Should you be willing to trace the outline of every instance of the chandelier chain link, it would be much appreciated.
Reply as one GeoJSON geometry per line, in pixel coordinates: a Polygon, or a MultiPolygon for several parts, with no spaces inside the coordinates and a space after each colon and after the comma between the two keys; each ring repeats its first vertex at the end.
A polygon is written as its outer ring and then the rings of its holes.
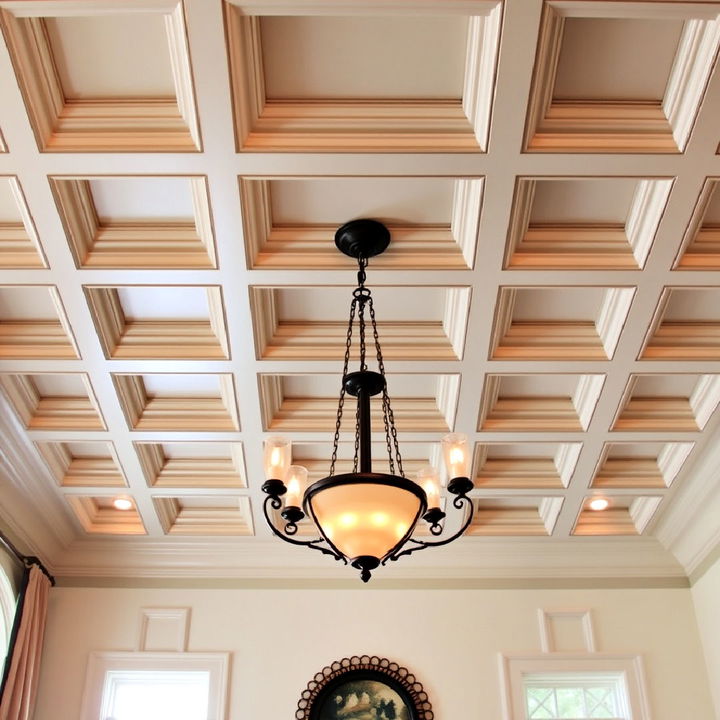
{"type": "MultiPolygon", "coordinates": [[[[357,299],[353,298],[350,308],[350,314],[346,336],[346,346],[345,350],[343,372],[341,380],[341,387],[336,418],[335,430],[329,475],[330,476],[334,475],[339,443],[339,439],[346,391],[345,388],[344,379],[348,372],[352,341],[353,328],[357,307],[357,299]]],[[[355,463],[357,464],[357,449],[355,463]]],[[[358,434],[356,429],[356,439],[358,434]]]]}

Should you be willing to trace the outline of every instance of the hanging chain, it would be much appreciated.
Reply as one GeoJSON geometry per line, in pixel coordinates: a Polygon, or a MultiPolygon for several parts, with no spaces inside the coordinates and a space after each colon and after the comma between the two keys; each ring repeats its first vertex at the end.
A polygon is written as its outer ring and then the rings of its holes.
{"type": "MultiPolygon", "coordinates": [[[[394,415],[392,409],[386,385],[384,386],[382,396],[382,403],[384,426],[386,438],[386,443],[391,474],[395,474],[395,462],[397,462],[398,472],[400,476],[405,477],[403,469],[402,462],[394,419],[394,415]],[[395,457],[393,459],[393,449],[395,457]]],[[[374,308],[371,296],[368,302],[379,373],[385,378],[385,371],[374,308]]]]}
{"type": "MultiPolygon", "coordinates": [[[[340,432],[346,391],[344,380],[348,372],[349,363],[352,341],[352,335],[353,325],[357,308],[357,300],[354,298],[351,303],[350,310],[350,315],[347,329],[343,371],[341,382],[341,387],[337,412],[335,430],[329,476],[334,475],[338,449],[340,432]]],[[[355,441],[357,446],[358,440],[355,441]]]]}

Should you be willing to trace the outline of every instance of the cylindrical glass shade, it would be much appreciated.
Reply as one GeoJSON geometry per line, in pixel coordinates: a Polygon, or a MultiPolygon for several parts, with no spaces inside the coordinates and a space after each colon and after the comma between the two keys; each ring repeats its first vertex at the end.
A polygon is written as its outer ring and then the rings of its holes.
{"type": "Polygon", "coordinates": [[[287,490],[285,497],[285,507],[302,507],[303,494],[307,485],[307,478],[308,472],[305,467],[297,465],[291,465],[288,470],[285,482],[287,490]]]}
{"type": "Polygon", "coordinates": [[[350,559],[367,556],[382,559],[407,535],[425,508],[421,495],[398,485],[366,482],[334,485],[310,494],[308,501],[316,521],[326,538],[344,555],[350,559]]]}
{"type": "Polygon", "coordinates": [[[469,447],[467,435],[460,433],[452,433],[443,437],[441,442],[445,464],[450,479],[469,476],[469,447]]]}
{"type": "Polygon", "coordinates": [[[432,465],[428,464],[420,467],[416,474],[416,481],[423,489],[427,497],[427,504],[428,510],[440,507],[440,485],[437,471],[432,465]]]}
{"type": "Polygon", "coordinates": [[[264,463],[266,479],[271,480],[271,479],[284,481],[291,461],[291,440],[280,437],[271,437],[265,440],[264,449],[264,463]]]}

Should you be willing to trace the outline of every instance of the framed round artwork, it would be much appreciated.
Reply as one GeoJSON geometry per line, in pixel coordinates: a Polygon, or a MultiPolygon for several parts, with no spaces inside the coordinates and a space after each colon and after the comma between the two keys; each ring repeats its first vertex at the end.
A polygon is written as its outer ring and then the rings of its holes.
{"type": "Polygon", "coordinates": [[[407,669],[385,658],[364,655],[345,658],[334,662],[315,675],[301,695],[296,713],[296,720],[434,720],[434,715],[428,697],[421,684],[407,669]]]}

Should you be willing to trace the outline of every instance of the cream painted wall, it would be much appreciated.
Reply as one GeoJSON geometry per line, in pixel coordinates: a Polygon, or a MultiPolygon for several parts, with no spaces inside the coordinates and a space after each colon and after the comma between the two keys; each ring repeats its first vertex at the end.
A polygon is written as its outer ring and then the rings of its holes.
{"type": "Polygon", "coordinates": [[[349,655],[367,653],[390,657],[411,669],[428,689],[438,720],[501,720],[498,651],[540,651],[537,609],[592,609],[598,651],[643,653],[653,720],[712,720],[712,703],[690,592],[682,589],[615,590],[353,590],[89,589],[55,588],[51,595],[44,657],[35,720],[78,720],[88,655],[91,650],[133,650],[137,641],[140,611],[144,607],[192,607],[189,651],[230,651],[232,655],[228,717],[232,720],[292,720],[298,696],[312,675],[333,660],[349,655]]]}
{"type": "Polygon", "coordinates": [[[692,587],[692,597],[694,602],[697,621],[704,650],[705,658],[716,710],[716,718],[720,720],[720,558],[692,587]]]}

